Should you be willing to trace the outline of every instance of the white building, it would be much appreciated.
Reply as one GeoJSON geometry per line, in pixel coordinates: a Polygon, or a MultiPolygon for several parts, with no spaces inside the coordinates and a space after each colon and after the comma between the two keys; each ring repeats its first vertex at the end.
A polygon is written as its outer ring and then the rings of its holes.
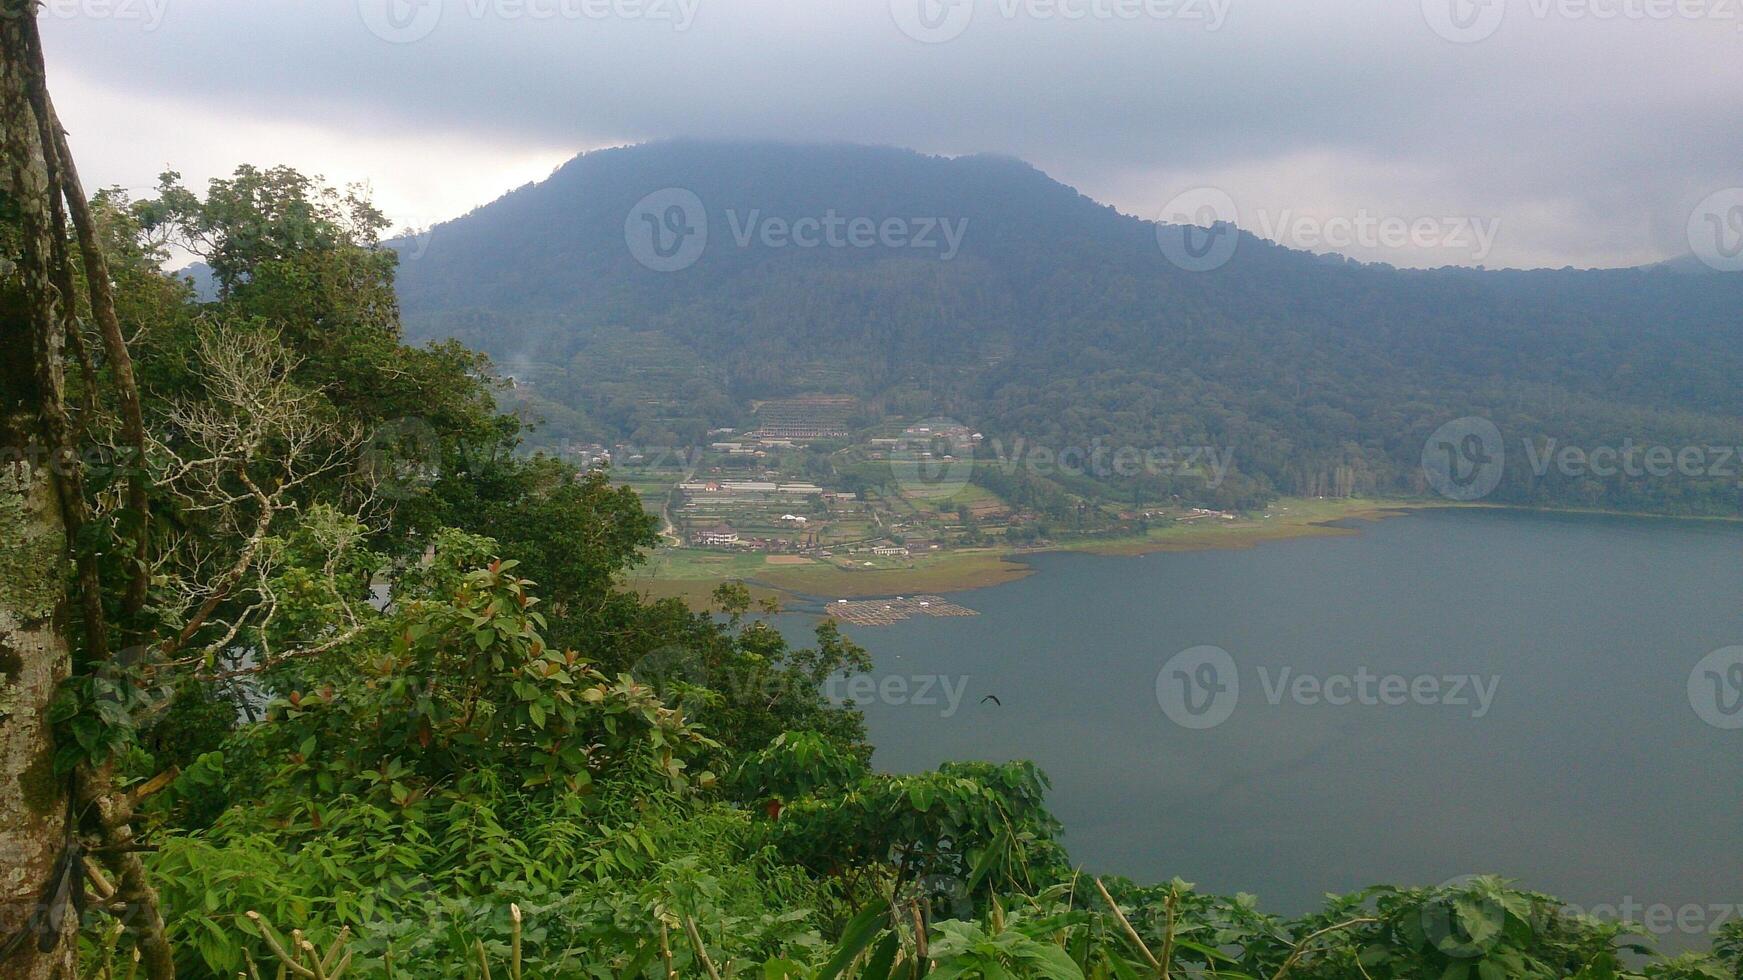
{"type": "Polygon", "coordinates": [[[693,538],[698,545],[720,547],[733,547],[741,544],[739,535],[729,527],[722,525],[699,530],[694,533],[693,538]]]}

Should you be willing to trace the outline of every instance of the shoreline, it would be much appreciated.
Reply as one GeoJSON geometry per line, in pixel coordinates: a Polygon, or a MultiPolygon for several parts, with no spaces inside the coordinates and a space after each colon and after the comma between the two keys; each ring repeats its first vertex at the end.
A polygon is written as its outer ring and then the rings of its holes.
{"type": "Polygon", "coordinates": [[[1275,542],[1360,535],[1364,529],[1344,522],[1376,522],[1431,510],[1478,509],[1553,515],[1642,519],[1741,525],[1743,518],[1718,515],[1664,515],[1593,509],[1555,508],[1450,501],[1367,498],[1279,498],[1265,517],[1244,517],[1225,523],[1172,524],[1140,536],[1071,539],[1031,548],[995,547],[957,549],[938,556],[925,556],[910,566],[851,569],[820,562],[772,563],[762,554],[729,554],[683,549],[664,549],[622,581],[623,586],[651,598],[681,598],[694,609],[704,608],[713,589],[722,583],[743,582],[757,599],[773,598],[785,604],[808,605],[840,598],[861,599],[920,593],[956,593],[1003,585],[1037,573],[1026,559],[1036,555],[1075,553],[1134,558],[1146,554],[1248,549],[1275,542]]]}
{"type": "Polygon", "coordinates": [[[651,598],[681,598],[694,608],[704,605],[715,586],[740,580],[750,587],[754,598],[794,599],[806,603],[842,598],[874,598],[921,592],[942,593],[964,592],[1014,582],[1035,573],[1028,556],[1072,552],[1124,556],[1152,553],[1252,548],[1273,541],[1360,534],[1360,529],[1334,526],[1338,521],[1386,519],[1441,505],[1427,502],[1285,498],[1273,503],[1271,518],[1241,518],[1227,524],[1170,525],[1145,535],[1059,541],[1041,547],[1019,548],[1004,546],[959,549],[937,556],[924,557],[910,566],[850,569],[819,562],[800,564],[767,562],[767,556],[703,552],[693,549],[664,549],[625,578],[622,585],[651,598]]]}

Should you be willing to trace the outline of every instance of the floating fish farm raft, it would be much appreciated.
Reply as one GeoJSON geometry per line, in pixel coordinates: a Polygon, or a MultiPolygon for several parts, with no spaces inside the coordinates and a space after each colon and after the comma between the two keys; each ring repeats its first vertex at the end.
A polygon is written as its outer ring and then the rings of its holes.
{"type": "Polygon", "coordinates": [[[889,625],[915,616],[956,617],[979,615],[976,611],[933,595],[867,600],[838,600],[825,606],[825,614],[842,622],[864,626],[889,625]]]}

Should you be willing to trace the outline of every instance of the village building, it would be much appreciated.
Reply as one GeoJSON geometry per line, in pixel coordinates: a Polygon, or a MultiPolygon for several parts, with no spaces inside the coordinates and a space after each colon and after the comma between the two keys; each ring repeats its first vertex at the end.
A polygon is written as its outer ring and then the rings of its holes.
{"type": "Polygon", "coordinates": [[[696,545],[708,547],[737,547],[741,542],[739,534],[727,525],[715,525],[710,527],[696,530],[692,535],[692,539],[696,545]]]}

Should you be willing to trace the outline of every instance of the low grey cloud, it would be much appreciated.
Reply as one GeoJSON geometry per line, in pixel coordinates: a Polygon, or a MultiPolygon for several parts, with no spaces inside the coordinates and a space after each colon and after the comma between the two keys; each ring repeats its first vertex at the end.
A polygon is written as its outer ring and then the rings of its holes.
{"type": "Polygon", "coordinates": [[[1743,184],[1743,0],[1048,0],[166,0],[63,0],[46,15],[50,55],[70,125],[94,135],[124,131],[136,142],[98,148],[92,179],[139,187],[165,163],[204,177],[266,152],[332,177],[368,174],[384,206],[407,222],[427,223],[466,210],[586,147],[679,136],[890,143],[943,154],[986,151],[1017,155],[1120,209],[1151,218],[1182,189],[1214,185],[1240,204],[1244,226],[1319,231],[1356,218],[1495,222],[1494,247],[1480,256],[1452,247],[1367,248],[1359,241],[1321,248],[1400,264],[1625,265],[1682,254],[1689,210],[1714,190],[1743,184]]]}

